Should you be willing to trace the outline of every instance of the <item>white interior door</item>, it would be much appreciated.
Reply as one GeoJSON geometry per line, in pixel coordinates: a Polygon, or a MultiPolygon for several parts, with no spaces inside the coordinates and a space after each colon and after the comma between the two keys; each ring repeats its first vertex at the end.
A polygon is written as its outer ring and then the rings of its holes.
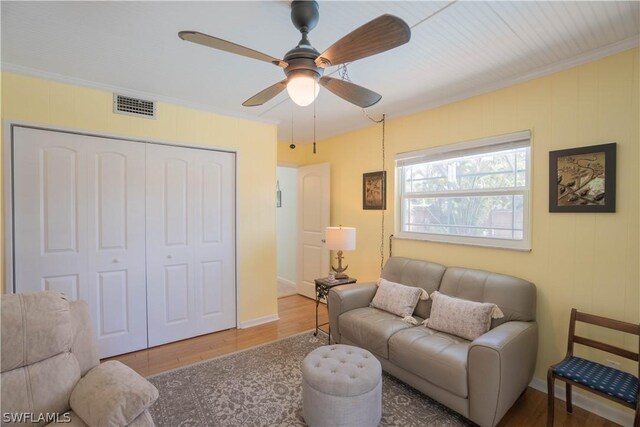
{"type": "Polygon", "coordinates": [[[147,347],[144,249],[144,145],[135,143],[60,132],[15,127],[13,141],[14,223],[15,291],[22,292],[53,290],[63,292],[72,300],[83,299],[88,302],[97,339],[99,356],[106,357],[147,347]]]}
{"type": "Polygon", "coordinates": [[[235,243],[235,154],[229,153],[147,144],[147,159],[147,289],[149,346],[153,346],[236,326],[235,243]]]}
{"type": "Polygon", "coordinates": [[[330,167],[329,163],[298,167],[298,269],[297,292],[310,298],[315,298],[315,286],[314,279],[327,276],[329,267],[329,252],[324,246],[325,231],[330,221],[330,167]]]}

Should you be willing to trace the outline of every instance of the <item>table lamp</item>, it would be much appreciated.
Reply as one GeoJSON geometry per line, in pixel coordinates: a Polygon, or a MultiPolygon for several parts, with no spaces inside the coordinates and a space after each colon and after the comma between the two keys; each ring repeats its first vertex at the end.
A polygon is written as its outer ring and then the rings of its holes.
{"type": "Polygon", "coordinates": [[[326,248],[332,250],[337,250],[338,268],[331,267],[332,270],[336,272],[335,279],[344,279],[349,277],[344,272],[349,266],[342,267],[343,254],[343,250],[355,250],[356,246],[356,229],[352,227],[344,227],[341,226],[337,227],[326,227],[326,248]]]}

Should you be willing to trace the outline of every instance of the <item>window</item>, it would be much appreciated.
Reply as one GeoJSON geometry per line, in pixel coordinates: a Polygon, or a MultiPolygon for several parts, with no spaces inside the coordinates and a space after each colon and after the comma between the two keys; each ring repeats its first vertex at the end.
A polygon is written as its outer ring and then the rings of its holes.
{"type": "Polygon", "coordinates": [[[530,250],[530,131],[516,133],[396,155],[396,170],[398,179],[397,206],[399,212],[397,237],[526,250],[530,250]]]}

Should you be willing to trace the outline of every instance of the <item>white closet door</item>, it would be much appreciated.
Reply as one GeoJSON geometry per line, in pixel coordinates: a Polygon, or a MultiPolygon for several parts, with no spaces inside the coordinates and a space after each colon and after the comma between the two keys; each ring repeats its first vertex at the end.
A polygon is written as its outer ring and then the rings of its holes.
{"type": "Polygon", "coordinates": [[[87,142],[88,178],[88,237],[89,299],[95,323],[99,354],[102,357],[129,352],[147,347],[146,282],[145,251],[145,144],[99,138],[89,138],[87,142]]]}
{"type": "Polygon", "coordinates": [[[51,289],[63,292],[72,300],[81,299],[88,301],[98,344],[100,358],[145,348],[147,344],[144,239],[145,206],[144,201],[145,160],[144,145],[117,140],[18,127],[14,129],[14,171],[15,287],[17,293],[51,289]]]}
{"type": "Polygon", "coordinates": [[[229,153],[147,144],[147,292],[149,345],[152,346],[233,327],[236,323],[235,266],[235,155],[229,153]]]}
{"type": "Polygon", "coordinates": [[[15,292],[33,292],[43,290],[53,290],[63,292],[72,300],[81,299],[89,300],[87,261],[86,210],[87,200],[86,149],[81,136],[17,127],[14,131],[14,177],[14,265],[15,292]]]}

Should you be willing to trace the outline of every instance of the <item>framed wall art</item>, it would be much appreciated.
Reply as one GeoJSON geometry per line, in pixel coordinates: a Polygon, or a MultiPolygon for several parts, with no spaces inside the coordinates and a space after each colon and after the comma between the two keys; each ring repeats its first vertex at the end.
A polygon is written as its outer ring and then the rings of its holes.
{"type": "Polygon", "coordinates": [[[378,171],[380,172],[363,173],[363,210],[386,210],[386,171],[378,171]]]}
{"type": "Polygon", "coordinates": [[[549,212],[615,212],[616,180],[616,143],[607,144],[553,151],[549,152],[549,212]]]}

